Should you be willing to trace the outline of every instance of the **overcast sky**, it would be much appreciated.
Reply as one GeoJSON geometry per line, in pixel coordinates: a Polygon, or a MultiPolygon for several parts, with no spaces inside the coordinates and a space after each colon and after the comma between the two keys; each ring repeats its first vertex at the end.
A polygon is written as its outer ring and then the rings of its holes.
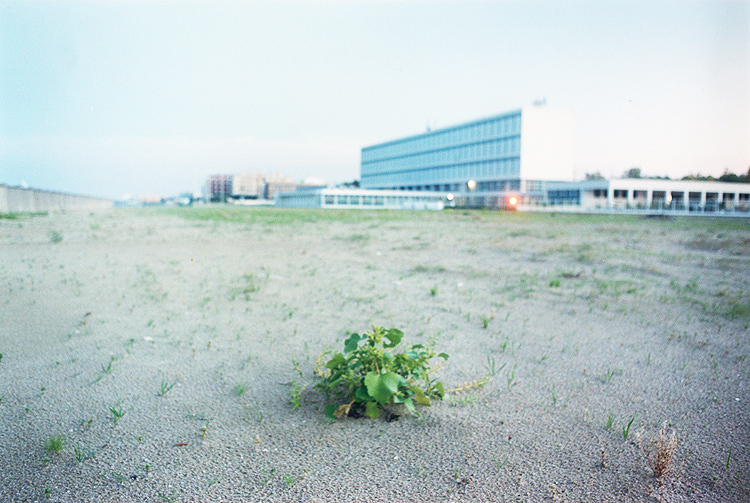
{"type": "Polygon", "coordinates": [[[332,183],[358,179],[361,147],[520,108],[544,98],[549,106],[571,109],[575,117],[575,166],[579,178],[592,171],[617,177],[630,167],[640,167],[644,174],[679,177],[692,173],[746,172],[750,164],[750,2],[746,1],[428,1],[162,1],[156,0],[0,1],[0,183],[112,197],[152,194],[169,195],[198,189],[208,173],[281,172],[294,178],[321,177],[332,183]]]}

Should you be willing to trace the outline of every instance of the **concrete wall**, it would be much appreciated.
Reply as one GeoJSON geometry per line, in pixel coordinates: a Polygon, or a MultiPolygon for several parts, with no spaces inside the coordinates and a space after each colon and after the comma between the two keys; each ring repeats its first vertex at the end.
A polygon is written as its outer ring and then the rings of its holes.
{"type": "Polygon", "coordinates": [[[36,212],[62,210],[88,210],[108,208],[113,206],[113,201],[105,199],[86,196],[82,196],[42,190],[18,187],[11,187],[0,184],[0,212],[36,212]]]}

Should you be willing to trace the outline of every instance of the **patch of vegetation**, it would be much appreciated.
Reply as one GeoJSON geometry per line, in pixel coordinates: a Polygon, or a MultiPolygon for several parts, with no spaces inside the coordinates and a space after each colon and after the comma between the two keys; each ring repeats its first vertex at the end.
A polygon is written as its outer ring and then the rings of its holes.
{"type": "Polygon", "coordinates": [[[62,451],[64,447],[64,437],[61,435],[53,435],[48,438],[45,442],[45,449],[47,452],[54,453],[52,452],[58,453],[62,451]]]}
{"type": "Polygon", "coordinates": [[[30,217],[47,216],[49,212],[0,212],[0,220],[17,220],[21,219],[25,217],[30,217]]]}
{"type": "Polygon", "coordinates": [[[57,231],[53,230],[51,230],[48,234],[50,243],[57,244],[55,243],[60,243],[63,239],[61,233],[57,231]]]}
{"type": "Polygon", "coordinates": [[[327,405],[325,412],[329,418],[342,418],[350,415],[354,409],[360,415],[362,411],[370,418],[380,417],[381,407],[390,404],[403,404],[409,412],[416,415],[415,404],[429,406],[432,399],[442,400],[445,393],[442,383],[431,377],[430,360],[436,356],[447,360],[448,354],[438,353],[420,344],[413,345],[404,352],[394,354],[392,350],[400,343],[404,333],[396,328],[386,329],[377,326],[362,335],[352,333],[344,343],[344,352],[335,354],[318,373],[324,379],[315,386],[327,394],[344,400],[344,403],[327,405]]]}

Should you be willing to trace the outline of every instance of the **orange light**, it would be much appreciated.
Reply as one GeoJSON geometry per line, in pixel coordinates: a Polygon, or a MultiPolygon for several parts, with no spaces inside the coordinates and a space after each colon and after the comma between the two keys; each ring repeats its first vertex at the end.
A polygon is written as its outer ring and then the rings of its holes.
{"type": "Polygon", "coordinates": [[[512,197],[509,199],[509,203],[511,206],[515,206],[517,203],[517,199],[516,197],[512,197]]]}

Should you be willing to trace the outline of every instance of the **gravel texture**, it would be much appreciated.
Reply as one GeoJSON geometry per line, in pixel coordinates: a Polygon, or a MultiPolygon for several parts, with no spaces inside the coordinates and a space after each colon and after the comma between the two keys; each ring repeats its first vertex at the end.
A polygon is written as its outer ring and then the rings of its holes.
{"type": "Polygon", "coordinates": [[[236,502],[241,501],[325,502],[533,501],[747,501],[750,493],[750,220],[649,219],[462,211],[426,212],[348,212],[219,207],[164,210],[113,209],[106,212],[54,214],[0,220],[0,454],[0,501],[236,502]],[[373,325],[403,329],[406,343],[430,343],[451,356],[438,375],[448,389],[485,377],[486,385],[449,393],[444,401],[392,422],[362,418],[331,422],[322,414],[327,400],[313,389],[315,361],[324,350],[339,350],[347,333],[364,331],[373,325]],[[667,475],[655,478],[643,453],[665,420],[680,439],[667,475]],[[288,403],[295,386],[302,387],[299,410],[288,403]],[[62,450],[47,450],[50,438],[62,436],[62,450]]]}

